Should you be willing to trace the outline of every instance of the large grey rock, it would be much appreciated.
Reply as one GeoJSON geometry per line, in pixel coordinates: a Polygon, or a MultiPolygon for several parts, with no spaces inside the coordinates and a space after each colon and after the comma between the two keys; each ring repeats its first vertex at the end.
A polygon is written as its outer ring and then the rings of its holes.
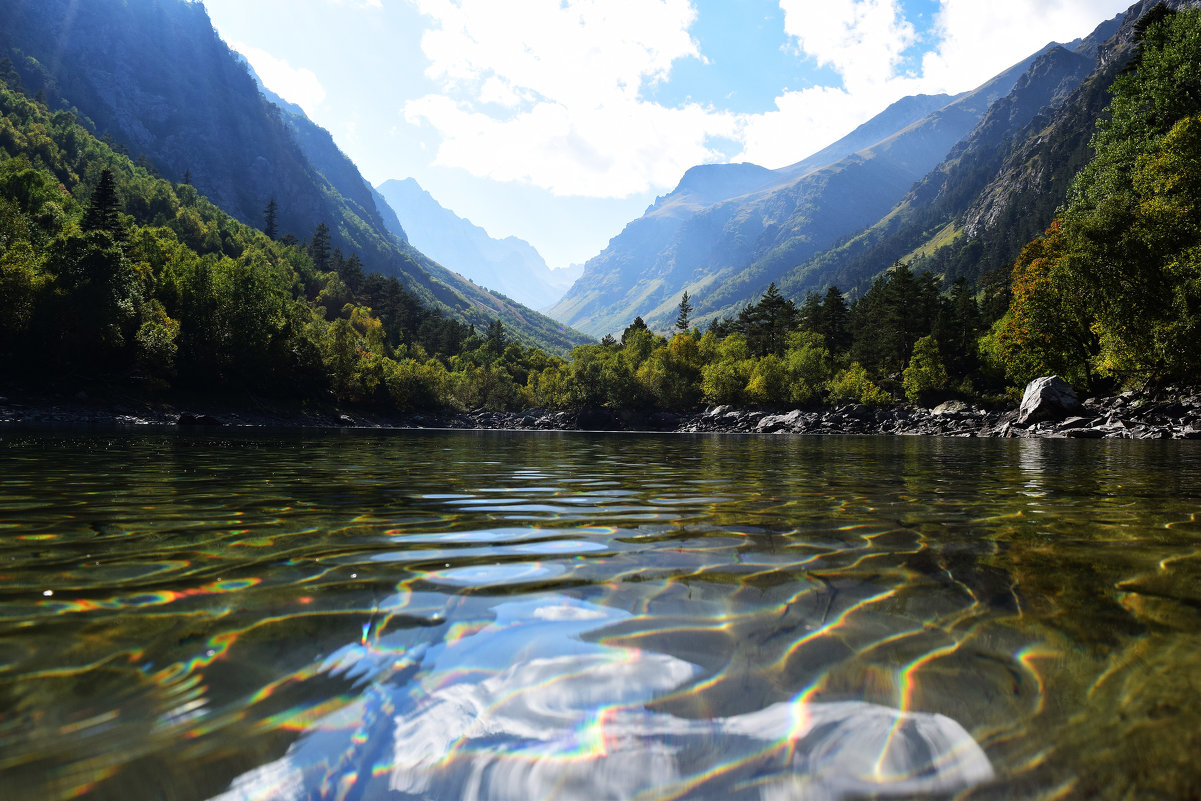
{"type": "Polygon", "coordinates": [[[794,410],[785,414],[772,415],[768,415],[764,417],[757,423],[757,431],[768,433],[786,429],[795,428],[800,422],[802,415],[801,410],[794,410]]]}
{"type": "Polygon", "coordinates": [[[1020,407],[1017,423],[1024,425],[1049,420],[1061,420],[1069,414],[1079,411],[1082,407],[1072,387],[1059,376],[1045,376],[1034,379],[1026,387],[1020,407]]]}
{"type": "Polygon", "coordinates": [[[971,411],[971,407],[966,403],[960,400],[949,400],[937,406],[931,410],[931,415],[938,417],[946,415],[956,415],[966,413],[971,411]]]}

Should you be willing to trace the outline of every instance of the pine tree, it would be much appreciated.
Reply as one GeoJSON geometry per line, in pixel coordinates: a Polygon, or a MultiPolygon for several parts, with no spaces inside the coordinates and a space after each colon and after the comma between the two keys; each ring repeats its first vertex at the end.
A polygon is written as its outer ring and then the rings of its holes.
{"type": "Polygon", "coordinates": [[[683,294],[679,304],[679,309],[675,324],[676,328],[682,333],[687,333],[690,329],[690,315],[693,308],[690,302],[690,295],[686,290],[683,294]]]}
{"type": "Polygon", "coordinates": [[[779,356],[783,353],[788,332],[796,325],[797,311],[794,303],[780,294],[773,281],[758,303],[745,307],[739,314],[738,325],[746,337],[748,346],[752,355],[761,357],[773,353],[779,356]]]}
{"type": "Polygon", "coordinates": [[[366,278],[366,275],[361,261],[356,254],[352,252],[350,256],[346,258],[342,264],[340,271],[340,275],[349,287],[356,292],[361,289],[366,278]]]}
{"type": "Polygon", "coordinates": [[[647,330],[647,325],[641,316],[637,316],[633,322],[628,326],[624,330],[621,337],[621,342],[623,345],[627,343],[634,332],[641,330],[647,330]]]}
{"type": "Polygon", "coordinates": [[[507,342],[503,324],[499,318],[490,322],[486,331],[485,338],[485,342],[494,352],[498,356],[504,352],[507,342]]]}
{"type": "Polygon", "coordinates": [[[115,181],[110,170],[104,167],[80,226],[86,231],[107,231],[117,240],[121,240],[122,230],[119,213],[120,203],[117,193],[115,181]]]}
{"type": "Polygon", "coordinates": [[[819,332],[826,338],[827,345],[833,352],[838,353],[845,352],[851,345],[851,336],[849,324],[849,311],[841,292],[836,286],[830,286],[821,304],[819,332]]]}
{"type": "Polygon", "coordinates": [[[308,248],[309,253],[313,261],[315,267],[318,271],[325,272],[329,270],[332,254],[330,230],[326,223],[322,222],[316,228],[308,248]]]}

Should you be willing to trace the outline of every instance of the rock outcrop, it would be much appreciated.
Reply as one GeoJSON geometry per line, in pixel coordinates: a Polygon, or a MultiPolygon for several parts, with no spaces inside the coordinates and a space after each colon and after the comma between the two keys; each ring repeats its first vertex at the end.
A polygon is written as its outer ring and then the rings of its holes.
{"type": "Polygon", "coordinates": [[[1080,410],[1081,405],[1073,388],[1062,377],[1051,375],[1037,378],[1031,381],[1025,389],[1019,410],[1017,422],[1024,425],[1050,420],[1062,420],[1069,415],[1080,410]]]}

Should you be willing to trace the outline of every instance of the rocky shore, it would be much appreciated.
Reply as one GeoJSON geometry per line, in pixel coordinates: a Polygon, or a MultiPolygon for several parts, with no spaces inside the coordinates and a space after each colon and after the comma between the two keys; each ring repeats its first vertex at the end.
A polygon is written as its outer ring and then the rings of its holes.
{"type": "Polygon", "coordinates": [[[300,428],[382,428],[541,431],[641,431],[652,432],[829,435],[914,435],[970,437],[1175,439],[1201,439],[1201,388],[1164,388],[1077,400],[1067,385],[1049,377],[1030,383],[1021,408],[995,409],[952,400],[930,409],[905,405],[874,408],[860,405],[771,410],[721,406],[690,414],[663,412],[615,412],[604,408],[563,411],[532,409],[516,412],[485,411],[392,415],[345,411],[332,406],[324,409],[282,408],[260,403],[235,404],[205,400],[157,402],[129,399],[97,399],[81,393],[68,399],[37,397],[21,400],[0,395],[0,426],[54,426],[59,425],[138,426],[300,428]],[[1055,387],[1039,402],[1028,406],[1032,388],[1039,382],[1055,387]]]}

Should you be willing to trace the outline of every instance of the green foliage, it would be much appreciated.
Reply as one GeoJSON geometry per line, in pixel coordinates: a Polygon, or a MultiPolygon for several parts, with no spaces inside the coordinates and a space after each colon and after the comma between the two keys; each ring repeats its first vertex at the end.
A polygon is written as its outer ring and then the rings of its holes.
{"type": "Polygon", "coordinates": [[[891,396],[871,381],[865,368],[857,362],[853,362],[850,366],[843,370],[830,381],[829,388],[829,399],[835,402],[839,401],[862,404],[868,406],[881,406],[892,402],[891,396]]]}
{"type": "MultiPolygon", "coordinates": [[[[191,186],[163,182],[93,138],[69,114],[55,113],[9,90],[0,90],[0,310],[0,356],[36,375],[73,374],[150,377],[164,386],[235,387],[302,398],[336,397],[340,402],[398,410],[431,408],[490,409],[608,407],[614,409],[695,409],[700,403],[778,406],[818,402],[891,403],[890,388],[917,403],[950,387],[990,387],[990,366],[1015,383],[1048,371],[1086,385],[1097,372],[1130,380],[1196,377],[1201,345],[1201,107],[1187,100],[1201,70],[1197,33],[1201,13],[1184,12],[1147,26],[1140,65],[1117,84],[1111,122],[1096,136],[1097,159],[1082,175],[1062,220],[1024,250],[1014,266],[1008,311],[979,342],[982,313],[973,289],[963,280],[941,295],[937,278],[898,263],[850,306],[836,286],[807,298],[800,310],[772,284],[734,319],[715,320],[703,336],[683,326],[668,342],[638,318],[617,339],[575,347],[568,362],[515,340],[509,316],[480,317],[468,326],[423,303],[395,279],[367,272],[356,254],[339,251],[335,231],[321,224],[304,246],[287,236],[276,241],[220,212],[191,186]]],[[[686,294],[679,311],[686,322],[692,301],[686,294]]]]}
{"type": "Polygon", "coordinates": [[[1088,385],[1096,372],[1123,382],[1197,380],[1201,363],[1201,278],[1198,274],[1198,231],[1201,224],[1201,78],[1201,10],[1151,15],[1141,26],[1141,51],[1133,67],[1114,82],[1109,114],[1092,140],[1096,157],[1079,173],[1061,220],[1024,251],[1014,267],[1010,308],[984,342],[985,350],[1007,366],[1008,377],[1017,381],[1051,370],[1088,385]]]}
{"type": "Polygon", "coordinates": [[[1091,360],[1097,349],[1097,338],[1093,331],[1087,290],[1067,262],[1067,245],[1061,226],[1056,221],[1043,237],[1029,244],[1023,251],[1015,265],[1011,281],[1012,295],[1008,311],[980,342],[986,359],[1016,385],[1021,386],[1039,375],[1058,374],[1077,386],[1088,386],[1092,383],[1091,360]]]}
{"type": "Polygon", "coordinates": [[[852,304],[850,311],[850,323],[853,335],[852,358],[868,368],[884,374],[898,373],[903,370],[917,340],[933,331],[940,310],[941,300],[936,277],[928,273],[917,275],[904,263],[896,263],[890,271],[877,279],[867,293],[852,304]]]}
{"type": "Polygon", "coordinates": [[[903,374],[903,386],[906,396],[911,403],[918,404],[931,395],[945,390],[949,382],[949,378],[940,354],[937,343],[933,336],[928,335],[919,339],[915,344],[909,363],[903,374]]]}
{"type": "Polygon", "coordinates": [[[738,331],[745,335],[748,348],[753,355],[760,356],[771,354],[779,355],[783,353],[788,333],[795,327],[797,319],[797,310],[794,303],[780,294],[773,281],[758,302],[743,309],[738,318],[738,331]]]}
{"type": "Polygon", "coordinates": [[[831,377],[832,361],[830,352],[825,345],[825,339],[821,334],[805,331],[800,331],[789,335],[788,348],[785,357],[789,383],[789,395],[788,400],[794,403],[809,403],[817,399],[831,377]]]}
{"type": "MultiPolygon", "coordinates": [[[[235,221],[267,230],[269,239],[292,243],[311,234],[317,221],[326,221],[328,252],[318,244],[316,273],[335,269],[356,294],[363,289],[339,268],[338,250],[361,258],[364,271],[397,281],[428,320],[436,309],[442,317],[482,329],[492,319],[501,318],[513,338],[563,353],[588,339],[539,314],[474,285],[427,259],[389,231],[363,178],[326,133],[303,117],[294,118],[264,98],[245,68],[215,32],[202,3],[152,0],[42,0],[30,2],[3,3],[0,43],[0,77],[19,104],[37,105],[19,93],[48,98],[52,107],[66,109],[36,120],[11,119],[7,108],[0,115],[0,150],[23,156],[70,191],[78,202],[88,203],[104,169],[112,170],[121,211],[141,226],[172,227],[187,246],[202,255],[216,252],[237,259],[246,237],[235,221]],[[106,132],[106,142],[98,142],[73,121],[76,107],[87,118],[86,127],[106,132]],[[230,216],[217,221],[203,208],[207,194],[230,216]],[[138,152],[135,163],[117,163],[123,140],[138,152]],[[189,187],[156,181],[159,174],[189,187]],[[175,206],[193,207],[193,213],[178,215],[175,206]]],[[[420,338],[428,342],[448,332],[432,329],[420,338]]],[[[437,347],[451,347],[455,336],[449,334],[437,347]]],[[[385,316],[383,304],[363,298],[385,316]]]]}
{"type": "Polygon", "coordinates": [[[172,185],[149,174],[89,135],[69,113],[54,113],[10,90],[0,91],[0,292],[6,301],[0,313],[0,356],[35,380],[54,380],[66,372],[109,379],[140,375],[170,386],[234,387],[295,397],[318,397],[330,390],[342,401],[406,409],[444,407],[474,394],[493,405],[514,403],[518,392],[513,376],[549,366],[545,353],[509,345],[498,322],[489,359],[506,358],[507,364],[488,367],[496,388],[472,375],[453,381],[447,365],[466,340],[468,327],[420,304],[395,278],[364,274],[355,255],[345,259],[335,247],[328,252],[330,272],[319,271],[308,251],[266,237],[226,216],[187,185],[172,185]]]}

